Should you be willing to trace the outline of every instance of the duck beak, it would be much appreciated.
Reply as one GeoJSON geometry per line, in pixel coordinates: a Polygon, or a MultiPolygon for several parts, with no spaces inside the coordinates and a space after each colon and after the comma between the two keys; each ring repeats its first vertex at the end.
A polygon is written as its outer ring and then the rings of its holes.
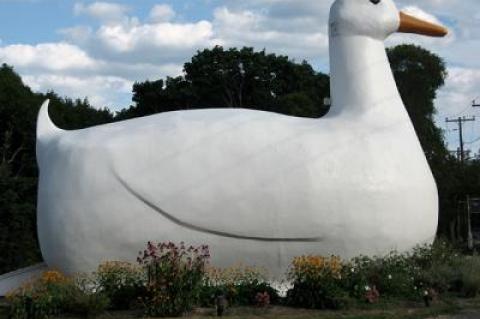
{"type": "Polygon", "coordinates": [[[432,23],[425,21],[404,13],[400,11],[400,24],[398,32],[405,33],[413,33],[435,37],[443,37],[447,35],[449,31],[445,27],[432,23]]]}

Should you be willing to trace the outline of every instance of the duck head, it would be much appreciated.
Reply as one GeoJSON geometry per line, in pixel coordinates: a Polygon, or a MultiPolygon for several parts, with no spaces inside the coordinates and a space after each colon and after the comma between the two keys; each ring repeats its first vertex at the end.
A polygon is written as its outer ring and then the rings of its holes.
{"type": "Polygon", "coordinates": [[[389,35],[396,32],[413,33],[437,37],[445,36],[449,32],[446,28],[411,16],[399,11],[396,6],[393,0],[336,0],[331,9],[329,23],[331,36],[367,36],[381,40],[385,40],[389,35]]]}

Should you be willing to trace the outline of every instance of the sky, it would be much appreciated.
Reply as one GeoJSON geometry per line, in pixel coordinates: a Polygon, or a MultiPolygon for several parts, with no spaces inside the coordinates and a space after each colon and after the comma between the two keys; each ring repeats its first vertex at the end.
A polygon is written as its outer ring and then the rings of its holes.
{"type": "MultiPolygon", "coordinates": [[[[329,8],[333,0],[145,0],[125,1],[27,0],[0,0],[0,63],[11,64],[33,90],[41,92],[52,90],[63,96],[74,98],[88,98],[92,105],[117,110],[130,106],[132,84],[136,81],[152,80],[182,74],[182,66],[199,50],[219,45],[226,47],[251,46],[268,52],[287,55],[297,61],[307,60],[318,71],[329,73],[327,20],[329,8]]],[[[477,153],[480,148],[480,108],[471,108],[472,100],[480,101],[480,0],[395,0],[399,9],[431,21],[442,23],[450,29],[450,35],[441,39],[397,34],[388,39],[386,45],[391,46],[402,43],[413,43],[424,47],[445,59],[449,73],[445,86],[438,92],[436,123],[444,129],[450,150],[458,148],[458,132],[455,124],[445,124],[445,117],[478,116],[477,121],[464,123],[466,147],[477,153]]]]}

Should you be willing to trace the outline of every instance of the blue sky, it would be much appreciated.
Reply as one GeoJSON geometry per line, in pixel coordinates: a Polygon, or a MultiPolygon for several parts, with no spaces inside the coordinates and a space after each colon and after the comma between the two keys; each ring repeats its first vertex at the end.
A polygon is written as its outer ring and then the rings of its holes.
{"type": "MultiPolygon", "coordinates": [[[[0,0],[0,23],[2,44],[8,44],[24,43],[35,44],[44,42],[59,41],[63,39],[62,35],[56,31],[78,24],[98,25],[98,21],[90,17],[83,15],[75,15],[73,10],[76,3],[82,3],[81,1],[63,0],[0,0]]],[[[179,12],[179,20],[186,21],[192,21],[204,19],[211,19],[212,15],[212,1],[178,1],[173,0],[167,1],[144,0],[132,1],[123,0],[114,2],[129,7],[129,13],[143,20],[148,16],[150,10],[155,4],[164,3],[169,5],[177,12],[179,12]]],[[[93,1],[84,1],[83,3],[92,3],[93,1]]]]}
{"type": "MultiPolygon", "coordinates": [[[[149,0],[125,1],[27,0],[0,0],[0,63],[12,64],[29,86],[38,91],[54,90],[60,94],[74,98],[88,97],[93,105],[118,110],[131,104],[131,86],[133,82],[182,74],[182,64],[198,50],[218,44],[226,46],[251,46],[280,54],[285,54],[299,61],[306,58],[318,71],[328,72],[328,44],[327,27],[328,11],[332,0],[149,0]]],[[[449,72],[449,77],[436,102],[438,112],[437,121],[446,131],[450,147],[456,148],[458,140],[454,127],[444,123],[444,117],[480,115],[480,110],[469,107],[473,99],[480,99],[480,61],[477,57],[480,50],[480,2],[476,0],[396,0],[398,7],[418,16],[447,25],[452,32],[445,40],[413,36],[395,35],[386,44],[413,43],[421,45],[445,58],[449,72]]],[[[480,136],[480,119],[476,122],[466,124],[466,142],[471,141],[480,136]]],[[[480,141],[470,145],[476,153],[480,147],[480,141]]]]}

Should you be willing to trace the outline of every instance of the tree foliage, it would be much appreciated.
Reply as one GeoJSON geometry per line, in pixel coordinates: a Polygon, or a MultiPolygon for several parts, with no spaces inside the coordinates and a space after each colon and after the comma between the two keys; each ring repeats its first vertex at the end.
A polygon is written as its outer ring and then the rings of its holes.
{"type": "Polygon", "coordinates": [[[266,54],[265,51],[255,52],[252,48],[232,49],[226,50],[218,45],[212,49],[207,49],[200,51],[188,62],[184,66],[184,76],[140,83],[135,83],[133,87],[133,99],[135,105],[119,113],[117,118],[128,118],[169,111],[202,108],[238,107],[283,113],[289,115],[308,117],[319,117],[325,114],[329,109],[323,105],[323,99],[329,96],[329,79],[327,75],[317,72],[306,62],[296,63],[285,56],[278,56],[274,54],[266,54]]]}

